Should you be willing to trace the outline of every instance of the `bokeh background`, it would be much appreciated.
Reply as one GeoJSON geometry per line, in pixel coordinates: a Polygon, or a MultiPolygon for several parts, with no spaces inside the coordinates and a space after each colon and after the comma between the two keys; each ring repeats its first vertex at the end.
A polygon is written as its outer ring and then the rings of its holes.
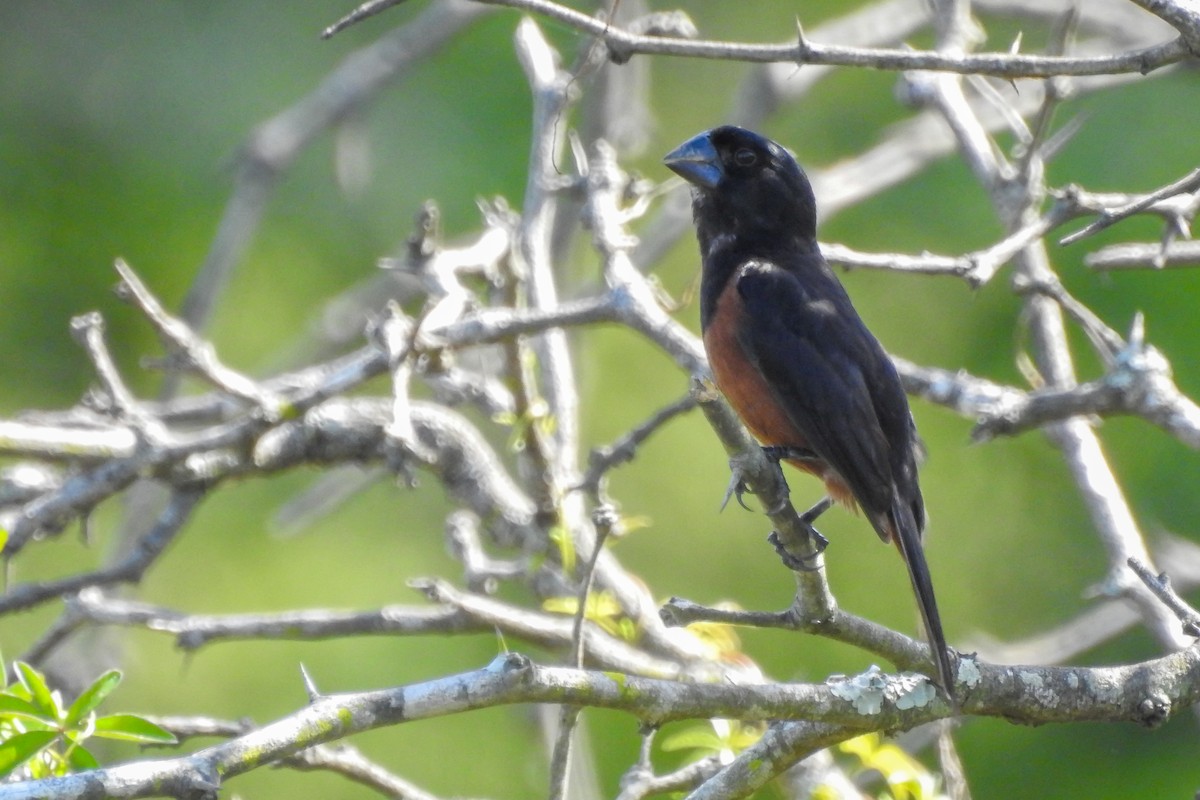
{"type": "MultiPolygon", "coordinates": [[[[309,0],[278,4],[255,0],[59,2],[4,0],[0,16],[0,414],[70,407],[93,380],[89,363],[67,333],[70,316],[98,308],[129,383],[150,397],[160,378],[139,368],[139,359],[159,352],[150,328],[112,295],[114,257],[125,257],[169,306],[177,308],[209,247],[231,187],[231,164],[251,128],[303,97],[344,57],[422,10],[415,0],[323,43],[316,34],[353,5],[309,0]]],[[[309,149],[279,183],[264,220],[217,309],[209,334],[229,364],[257,376],[297,364],[329,299],[376,274],[375,262],[402,244],[421,201],[436,199],[451,238],[479,227],[475,198],[501,195],[521,205],[531,103],[510,42],[519,15],[506,11],[489,15],[383,95],[360,119],[370,143],[370,181],[349,191],[335,179],[332,136],[309,149]]],[[[964,648],[981,636],[1018,640],[1067,620],[1089,606],[1088,589],[1105,575],[1103,554],[1062,462],[1041,434],[971,446],[969,421],[918,401],[913,409],[931,455],[922,477],[932,519],[928,549],[950,641],[964,648]]],[[[442,545],[443,495],[431,480],[414,491],[382,480],[336,513],[293,535],[273,522],[279,508],[319,476],[312,470],[227,486],[206,502],[189,528],[136,592],[140,598],[198,614],[421,602],[404,582],[412,576],[459,574],[442,545]]],[[[127,671],[109,709],[272,721],[306,702],[297,664],[304,663],[323,691],[357,690],[427,679],[483,665],[502,647],[492,636],[218,644],[185,658],[163,634],[128,631],[94,639],[98,661],[127,671]]],[[[793,584],[767,544],[765,518],[736,509],[716,513],[728,476],[724,454],[698,413],[671,424],[612,478],[611,492],[626,513],[652,522],[618,545],[620,558],[658,594],[776,609],[788,604],[793,584]]],[[[972,719],[957,734],[975,798],[1189,796],[1199,788],[1196,717],[1183,713],[1157,732],[1116,725],[1029,728],[972,719]]],[[[863,271],[844,276],[861,312],[889,349],[912,360],[1019,384],[1019,305],[1004,273],[976,292],[953,278],[907,277],[863,271]]],[[[1200,85],[1192,69],[1072,100],[1058,117],[1082,116],[1083,127],[1049,168],[1049,182],[1105,190],[1149,191],[1195,167],[1200,85]]],[[[519,798],[544,791],[544,755],[532,710],[508,707],[358,736],[355,743],[397,772],[439,795],[519,798]]],[[[822,221],[821,238],[864,250],[955,254],[986,246],[1002,234],[982,191],[953,155],[900,186],[822,221]]],[[[1135,219],[1088,241],[1051,252],[1068,289],[1121,331],[1140,309],[1184,392],[1200,395],[1200,341],[1194,325],[1200,278],[1193,270],[1096,274],[1082,266],[1083,254],[1109,241],[1158,238],[1158,225],[1135,219]]],[[[612,328],[574,332],[572,339],[586,400],[585,446],[604,444],[687,390],[687,378],[635,335],[612,328]]],[[[894,99],[895,75],[841,70],[800,103],[771,116],[764,129],[814,167],[829,166],[879,141],[887,125],[911,114],[894,99]]],[[[1142,421],[1106,421],[1100,434],[1146,535],[1198,535],[1200,456],[1142,421]]],[[[628,167],[665,180],[659,156],[684,138],[723,121],[748,66],[662,58],[650,64],[652,141],[628,167]]],[[[914,613],[902,567],[859,519],[833,512],[823,520],[831,584],[844,607],[902,629],[913,629],[914,613]]],[[[796,13],[810,29],[851,4],[685,0],[679,3],[707,36],[774,42],[793,29],[796,13]]],[[[865,668],[873,659],[849,648],[777,632],[744,632],[745,650],[774,677],[808,679],[865,668]]],[[[28,548],[12,566],[17,580],[39,580],[95,563],[112,547],[119,506],[110,502],[97,514],[90,546],[74,533],[28,548]]],[[[365,797],[368,793],[335,777],[259,770],[228,787],[242,797],[365,797]]],[[[636,721],[621,714],[586,715],[605,795],[637,753],[636,721]]],[[[688,236],[653,271],[668,293],[689,297],[698,271],[694,241],[688,236]]],[[[0,645],[6,658],[17,657],[59,610],[53,606],[0,620],[0,645]]],[[[1150,637],[1135,631],[1080,658],[1091,665],[1141,659],[1156,653],[1150,637]]],[[[582,247],[563,271],[569,292],[584,293],[597,281],[594,260],[582,247]]],[[[1017,27],[988,20],[991,49],[1006,49],[1017,27]]],[[[581,43],[570,31],[546,24],[551,39],[573,57],[581,43]]],[[[796,478],[797,505],[817,496],[816,485],[796,478]]],[[[1086,378],[1097,363],[1074,337],[1086,378]]],[[[677,316],[696,329],[698,310],[692,301],[677,316]]],[[[1030,29],[1026,50],[1045,37],[1030,29]]]]}

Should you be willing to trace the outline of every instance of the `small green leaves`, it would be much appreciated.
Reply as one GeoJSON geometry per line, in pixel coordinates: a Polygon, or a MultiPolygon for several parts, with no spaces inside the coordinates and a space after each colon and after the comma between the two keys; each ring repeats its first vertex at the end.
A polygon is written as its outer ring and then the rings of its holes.
{"type": "Polygon", "coordinates": [[[549,532],[549,540],[558,549],[560,561],[564,572],[569,575],[574,574],[576,562],[576,552],[573,539],[564,525],[559,524],[551,528],[549,532]]]}
{"type": "Polygon", "coordinates": [[[729,763],[741,751],[757,742],[763,731],[763,725],[717,718],[694,723],[661,738],[660,745],[665,752],[691,750],[696,757],[715,756],[723,763],[729,763]]]}
{"type": "Polygon", "coordinates": [[[68,727],[75,727],[93,711],[120,683],[123,677],[119,670],[111,669],[102,675],[76,699],[68,711],[65,722],[68,727]]]}
{"type": "Polygon", "coordinates": [[[148,744],[173,744],[177,742],[174,735],[157,725],[139,716],[128,714],[115,714],[96,718],[94,735],[98,737],[148,744]]]}
{"type": "Polygon", "coordinates": [[[14,664],[21,686],[25,689],[28,698],[34,702],[41,712],[56,720],[62,717],[61,698],[51,691],[45,681],[44,676],[28,664],[19,661],[14,664]]]}
{"type": "MultiPolygon", "coordinates": [[[[878,733],[868,733],[843,742],[837,746],[837,750],[850,755],[860,763],[856,766],[851,766],[848,771],[852,778],[861,773],[871,772],[882,776],[887,784],[887,791],[879,796],[897,800],[941,800],[944,796],[939,788],[940,779],[916,759],[894,743],[887,740],[878,733]]],[[[842,795],[828,787],[818,787],[813,796],[818,800],[842,795]]]]}
{"type": "Polygon", "coordinates": [[[0,689],[0,780],[21,768],[32,778],[59,776],[72,772],[99,768],[98,760],[82,743],[91,737],[114,739],[145,744],[173,744],[177,741],[172,734],[152,722],[131,714],[115,714],[97,717],[95,711],[120,683],[123,675],[115,668],[102,674],[76,698],[69,708],[64,708],[60,692],[50,688],[43,674],[29,664],[17,661],[13,666],[19,682],[0,689]]]}
{"type": "Polygon", "coordinates": [[[0,691],[0,720],[9,717],[19,718],[27,722],[40,723],[48,725],[54,725],[56,721],[52,716],[47,715],[31,702],[15,695],[0,691]]]}
{"type": "Polygon", "coordinates": [[[0,742],[0,776],[6,776],[40,752],[58,737],[54,731],[38,730],[18,733],[0,742]]]}

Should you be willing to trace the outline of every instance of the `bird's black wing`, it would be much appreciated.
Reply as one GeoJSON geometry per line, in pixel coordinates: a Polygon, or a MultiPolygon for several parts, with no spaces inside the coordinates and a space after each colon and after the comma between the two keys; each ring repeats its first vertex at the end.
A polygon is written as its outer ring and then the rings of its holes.
{"type": "Polygon", "coordinates": [[[803,281],[795,274],[769,262],[754,261],[743,266],[735,277],[745,316],[739,330],[743,349],[775,394],[775,399],[806,439],[809,446],[842,476],[866,513],[873,519],[890,511],[893,498],[892,447],[877,409],[878,402],[888,405],[885,398],[876,398],[877,361],[888,357],[860,321],[844,291],[824,265],[812,265],[814,274],[803,281]]]}

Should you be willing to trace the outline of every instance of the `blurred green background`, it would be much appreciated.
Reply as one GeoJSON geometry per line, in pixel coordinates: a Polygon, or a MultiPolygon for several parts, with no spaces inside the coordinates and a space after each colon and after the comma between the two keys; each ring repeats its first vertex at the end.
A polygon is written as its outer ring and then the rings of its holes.
{"type": "MultiPolygon", "coordinates": [[[[424,4],[411,2],[323,43],[316,34],[354,4],[229,0],[89,3],[4,0],[0,15],[0,413],[72,406],[92,380],[91,367],[66,330],[72,315],[98,308],[129,383],[149,397],[159,384],[137,361],[159,352],[150,328],[112,296],[114,257],[126,258],[170,308],[177,308],[208,248],[229,193],[232,161],[251,128],[302,98],[345,56],[420,12],[424,4]]],[[[371,147],[371,182],[354,193],[339,189],[326,136],[285,174],[214,318],[210,335],[228,364],[258,376],[292,363],[294,344],[333,295],[375,274],[375,260],[403,243],[421,201],[437,199],[449,235],[467,234],[480,224],[474,198],[500,194],[519,207],[524,186],[530,100],[510,45],[516,13],[491,14],[380,97],[364,116],[371,147]]],[[[966,647],[976,634],[1019,639],[1067,620],[1089,605],[1083,594],[1104,575],[1105,559],[1062,461],[1039,433],[977,446],[968,443],[970,422],[919,402],[913,409],[931,454],[922,479],[932,519],[928,551],[951,643],[966,647]]],[[[204,504],[189,528],[137,592],[140,598],[194,613],[364,607],[420,601],[404,584],[411,576],[460,574],[441,544],[446,501],[431,480],[414,491],[382,483],[297,536],[280,536],[271,523],[275,510],[318,476],[313,470],[225,487],[204,504]]],[[[489,636],[220,644],[184,658],[166,636],[136,631],[96,641],[128,672],[111,708],[161,714],[197,714],[270,721],[304,704],[301,661],[325,692],[390,686],[481,666],[501,647],[489,636]]],[[[769,528],[762,516],[717,508],[728,477],[725,455],[695,413],[669,426],[613,478],[611,490],[626,514],[648,516],[654,524],[618,544],[620,558],[658,594],[778,609],[789,602],[793,583],[763,539],[769,528]]],[[[1086,797],[1189,796],[1199,788],[1193,715],[1183,714],[1155,733],[1119,725],[1030,728],[972,719],[958,736],[976,800],[1022,796],[1086,797]]],[[[844,276],[861,312],[889,349],[915,361],[1018,383],[1018,305],[1004,273],[978,292],[951,278],[903,277],[863,271],[844,276]]],[[[1084,115],[1084,127],[1049,168],[1050,184],[1076,182],[1095,190],[1151,190],[1195,167],[1200,87],[1192,70],[1073,100],[1059,116],[1084,115]]],[[[543,793],[546,767],[532,711],[510,707],[359,736],[354,742],[398,773],[440,795],[516,798],[543,793]]],[[[822,238],[865,250],[959,253],[994,242],[1001,231],[982,192],[961,162],[950,157],[889,192],[823,221],[822,238]]],[[[1192,270],[1097,275],[1082,267],[1083,254],[1109,241],[1158,238],[1157,225],[1137,220],[1051,255],[1069,289],[1122,332],[1139,309],[1147,314],[1149,338],[1172,359],[1180,388],[1200,394],[1200,339],[1193,328],[1200,277],[1192,270]]],[[[585,446],[604,444],[687,390],[687,378],[634,335],[610,328],[572,334],[585,397],[585,446]]],[[[842,71],[764,126],[815,169],[852,156],[910,113],[893,100],[893,74],[842,71]]],[[[1114,420],[1100,432],[1143,530],[1191,536],[1200,511],[1200,456],[1140,421],[1114,420]]],[[[747,66],[663,59],[652,63],[653,141],[632,167],[665,180],[658,156],[687,136],[721,122],[747,66]]],[[[830,579],[842,606],[907,631],[915,617],[902,567],[859,519],[833,512],[824,519],[830,579]]],[[[849,6],[835,0],[803,3],[682,1],[705,36],[774,41],[801,16],[808,30],[849,6]]],[[[873,659],[852,649],[774,632],[745,632],[745,650],[775,677],[805,679],[862,669],[873,659]]],[[[17,580],[44,579],[104,557],[120,508],[109,502],[98,515],[90,548],[72,534],[28,548],[14,564],[17,580]]],[[[369,796],[339,778],[261,769],[230,784],[242,797],[369,796]]],[[[636,722],[620,714],[588,714],[605,796],[637,753],[636,722]]],[[[695,245],[689,234],[654,271],[674,297],[686,295],[697,275],[695,245]]],[[[0,620],[0,647],[15,658],[59,611],[53,606],[0,620]]],[[[1149,636],[1134,632],[1080,659],[1096,665],[1145,658],[1157,652],[1149,636]]],[[[581,250],[569,273],[593,285],[595,263],[581,250]]],[[[548,25],[551,38],[573,57],[580,43],[570,32],[548,25]]],[[[995,23],[990,48],[1005,49],[1015,26],[995,23]]],[[[815,483],[794,479],[798,505],[818,496],[815,483]]],[[[677,313],[694,330],[698,312],[693,302],[677,313]]],[[[1096,364],[1074,336],[1088,378],[1096,364]]]]}

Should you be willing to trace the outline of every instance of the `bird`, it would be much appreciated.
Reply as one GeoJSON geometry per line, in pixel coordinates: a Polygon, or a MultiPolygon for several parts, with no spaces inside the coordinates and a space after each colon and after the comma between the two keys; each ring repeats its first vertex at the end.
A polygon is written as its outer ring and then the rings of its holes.
{"type": "Polygon", "coordinates": [[[822,479],[827,495],[801,518],[808,524],[833,503],[861,511],[883,541],[895,543],[906,566],[920,612],[941,688],[954,699],[954,672],[922,543],[927,514],[917,475],[922,447],[897,370],[881,344],[866,327],[820,250],[816,238],[817,213],[815,195],[806,174],[786,148],[759,133],[727,124],[692,137],[663,157],[665,165],[690,184],[694,222],[701,255],[700,317],[703,342],[715,384],[769,456],[822,479]]]}

